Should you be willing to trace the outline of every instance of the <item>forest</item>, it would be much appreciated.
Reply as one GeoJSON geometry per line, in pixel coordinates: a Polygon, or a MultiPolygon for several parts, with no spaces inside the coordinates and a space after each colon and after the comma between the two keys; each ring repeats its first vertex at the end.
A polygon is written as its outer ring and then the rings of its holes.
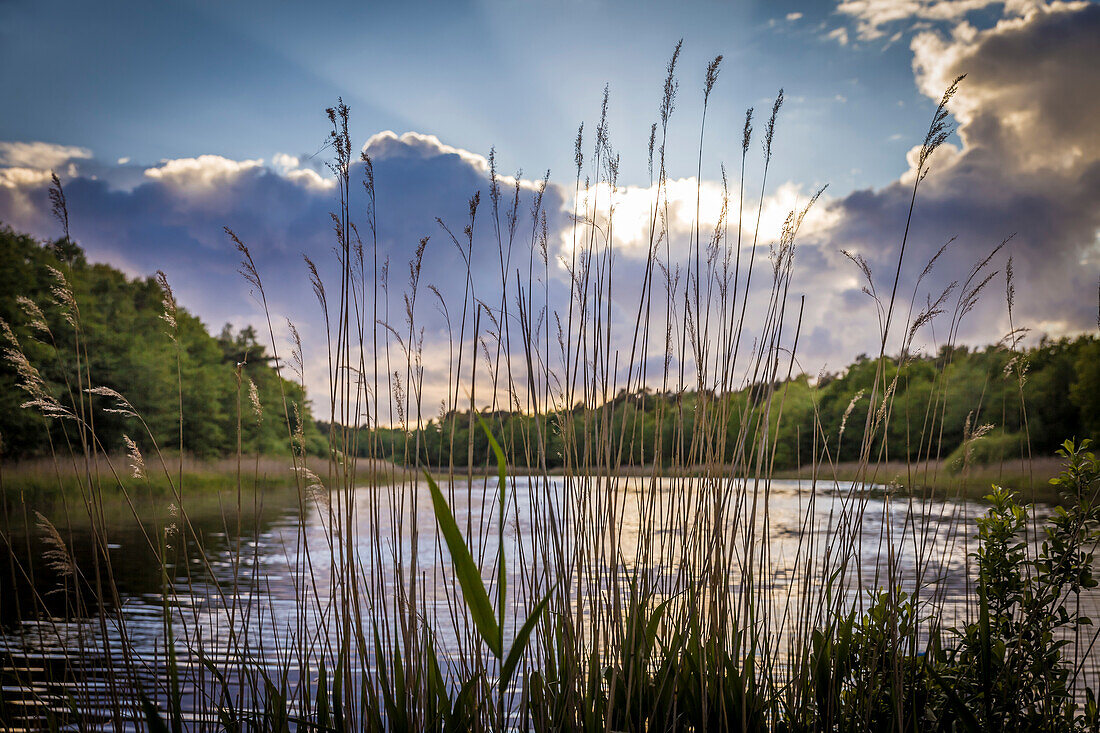
{"type": "MultiPolygon", "coordinates": [[[[155,436],[161,448],[180,449],[179,414],[183,413],[182,449],[203,458],[235,453],[240,419],[241,451],[248,453],[284,453],[291,435],[281,404],[284,391],[294,424],[298,409],[308,452],[322,456],[329,424],[313,419],[303,384],[280,377],[266,348],[250,325],[236,331],[227,323],[216,336],[182,306],[177,307],[175,338],[165,322],[165,286],[154,277],[133,280],[109,265],[89,263],[80,247],[66,240],[45,244],[6,228],[0,231],[0,317],[57,399],[70,404],[74,388],[107,387],[122,393],[148,424],[149,431],[134,430],[127,416],[106,410],[94,411],[96,439],[109,451],[122,451],[126,432],[144,449],[155,436]],[[70,284],[80,314],[76,338],[65,301],[58,296],[58,273],[70,284]]],[[[958,459],[959,447],[982,425],[994,426],[970,449],[975,462],[1051,454],[1066,437],[1086,438],[1100,434],[1100,339],[1084,334],[1075,338],[1041,338],[1032,348],[954,346],[890,361],[883,381],[895,387],[882,458],[892,460],[958,459]],[[929,423],[939,425],[933,438],[920,439],[929,423]]],[[[710,391],[620,393],[601,405],[536,415],[501,411],[476,413],[491,424],[514,468],[562,468],[567,457],[566,433],[574,445],[596,445],[609,436],[621,466],[686,466],[703,439],[716,446],[732,461],[740,431],[754,430],[764,407],[746,409],[763,385],[751,385],[720,398],[710,391]],[[723,435],[703,435],[694,428],[700,410],[710,411],[706,425],[726,425],[723,435]]],[[[862,354],[840,373],[798,376],[776,385],[769,428],[775,470],[790,469],[820,459],[847,461],[858,457],[876,373],[876,360],[862,354]]],[[[400,464],[448,468],[486,465],[492,456],[485,433],[469,410],[454,410],[416,426],[394,426],[359,430],[355,453],[400,464]]],[[[72,439],[64,420],[47,421],[38,412],[20,408],[26,400],[18,365],[7,358],[0,365],[0,434],[5,459],[42,455],[72,439]]]]}
{"type": "MultiPolygon", "coordinates": [[[[883,460],[958,460],[962,444],[982,432],[969,448],[974,463],[1019,457],[1052,455],[1066,437],[1086,438],[1100,434],[1100,341],[1088,334],[1074,338],[1042,339],[1033,347],[1014,351],[1004,346],[942,348],[935,354],[890,359],[883,381],[895,387],[887,432],[877,438],[883,460]]],[[[492,425],[514,467],[540,468],[539,423],[545,427],[545,468],[562,468],[567,455],[564,434],[573,435],[573,456],[581,445],[599,445],[601,436],[611,433],[611,447],[623,466],[691,466],[704,441],[716,446],[731,463],[741,431],[753,431],[765,408],[746,409],[763,385],[753,385],[719,398],[709,391],[620,393],[602,405],[535,417],[517,412],[480,413],[492,425]],[[705,435],[694,428],[701,409],[713,416],[700,424],[726,426],[722,435],[705,435]]],[[[774,469],[781,470],[809,464],[816,453],[817,460],[852,461],[858,459],[878,361],[862,354],[842,372],[814,377],[804,374],[775,385],[768,433],[774,448],[774,469]]],[[[486,465],[491,456],[489,443],[476,417],[465,411],[452,411],[415,429],[385,428],[359,435],[359,452],[407,464],[418,463],[440,468],[486,465]]]]}
{"type": "Polygon", "coordinates": [[[73,420],[46,420],[38,410],[22,409],[30,395],[20,386],[39,377],[46,391],[62,405],[79,410],[80,394],[93,400],[91,422],[101,451],[122,452],[126,434],[145,452],[155,439],[160,449],[179,450],[201,457],[225,456],[238,450],[238,419],[243,453],[285,454],[294,429],[289,430],[282,403],[284,392],[294,428],[300,418],[303,437],[310,451],[324,453],[302,384],[280,377],[270,356],[251,326],[235,331],[228,324],[214,337],[200,320],[180,306],[157,278],[132,279],[109,265],[89,263],[80,247],[67,239],[45,244],[7,228],[0,228],[0,315],[5,358],[0,363],[0,437],[4,459],[32,457],[79,447],[73,420]],[[148,429],[116,410],[112,396],[88,393],[89,388],[115,390],[129,401],[148,429]]]}

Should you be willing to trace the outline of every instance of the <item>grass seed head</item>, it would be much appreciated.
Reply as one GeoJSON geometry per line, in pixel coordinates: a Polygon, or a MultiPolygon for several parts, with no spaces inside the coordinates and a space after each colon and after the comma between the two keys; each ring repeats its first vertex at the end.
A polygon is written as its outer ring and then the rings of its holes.
{"type": "MultiPolygon", "coordinates": [[[[42,557],[47,567],[61,577],[62,581],[76,577],[76,564],[71,552],[57,529],[50,520],[36,510],[37,525],[43,536],[42,540],[45,547],[42,557]]],[[[63,590],[62,587],[50,592],[57,592],[63,590]]]]}
{"type": "Polygon", "coordinates": [[[131,470],[131,474],[132,478],[140,480],[145,478],[146,473],[145,468],[145,464],[141,453],[135,442],[127,435],[123,435],[123,439],[127,447],[127,455],[131,470]]]}

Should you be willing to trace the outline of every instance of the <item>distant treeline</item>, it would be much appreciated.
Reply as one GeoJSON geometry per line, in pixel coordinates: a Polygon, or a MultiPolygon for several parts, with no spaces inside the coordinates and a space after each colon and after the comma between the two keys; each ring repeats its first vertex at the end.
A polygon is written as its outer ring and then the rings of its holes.
{"type": "MultiPolygon", "coordinates": [[[[280,377],[251,326],[235,332],[227,325],[216,337],[181,307],[176,315],[176,343],[165,320],[164,290],[153,278],[132,280],[108,265],[88,263],[80,247],[65,240],[47,245],[0,226],[0,316],[54,398],[71,408],[80,389],[108,386],[128,398],[162,448],[179,449],[180,391],[182,386],[183,449],[198,455],[225,455],[237,451],[239,417],[243,452],[285,453],[289,442],[281,392],[299,409],[307,451],[324,455],[328,425],[313,422],[302,386],[280,377]],[[78,313],[65,305],[52,269],[64,276],[75,297],[78,313]],[[248,382],[254,383],[263,416],[255,414],[248,382]]],[[[1007,458],[1051,453],[1067,436],[1100,437],[1100,341],[1089,335],[1045,341],[1028,350],[945,348],[933,356],[909,356],[898,377],[897,360],[890,360],[875,399],[881,406],[883,385],[895,384],[885,438],[889,459],[947,458],[958,453],[967,435],[988,424],[995,428],[970,446],[972,461],[1007,458]]],[[[739,432],[757,433],[762,409],[746,410],[756,386],[733,393],[622,392],[601,407],[554,412],[540,416],[501,411],[480,413],[503,445],[513,466],[559,468],[570,454],[588,464],[690,466],[701,441],[725,442],[727,460],[733,462],[739,432]]],[[[806,374],[775,386],[768,434],[777,470],[809,462],[814,455],[844,462],[859,456],[878,360],[862,356],[840,373],[810,379],[806,374]]],[[[477,415],[455,410],[417,429],[360,430],[357,453],[403,464],[448,467],[485,466],[492,456],[477,415]]],[[[50,420],[20,406],[28,400],[8,336],[0,334],[6,354],[0,362],[0,449],[4,458],[40,455],[79,440],[72,420],[50,420]]],[[[124,433],[145,450],[152,448],[150,436],[137,420],[114,411],[111,397],[84,395],[96,405],[91,417],[97,439],[108,451],[122,450],[124,433]]]]}
{"type": "MultiPolygon", "coordinates": [[[[1072,339],[1044,340],[1036,347],[1014,351],[998,345],[974,350],[965,347],[943,348],[936,355],[909,357],[899,372],[897,359],[889,360],[877,392],[875,412],[881,408],[884,391],[894,384],[885,437],[879,432],[872,453],[892,460],[951,459],[958,463],[966,437],[982,436],[966,444],[973,463],[1027,456],[1028,445],[1033,455],[1049,455],[1068,437],[1100,437],[1100,341],[1089,335],[1072,339]]],[[[739,430],[755,434],[763,409],[746,412],[751,388],[728,394],[621,392],[600,409],[558,411],[539,418],[511,411],[480,413],[504,447],[511,465],[518,467],[561,467],[569,454],[592,466],[598,462],[592,451],[606,450],[610,465],[691,466],[702,441],[724,441],[726,461],[733,463],[739,430]]],[[[878,362],[863,355],[841,372],[812,379],[805,374],[777,386],[772,401],[768,441],[776,470],[809,463],[816,452],[818,460],[848,461],[859,459],[878,362]]],[[[360,432],[358,453],[405,463],[442,467],[484,466],[492,459],[488,442],[476,416],[459,410],[430,421],[419,430],[385,429],[360,432]]]]}
{"type": "Polygon", "coordinates": [[[182,449],[198,455],[228,454],[238,450],[238,405],[243,451],[286,454],[290,440],[281,396],[284,389],[288,404],[299,406],[305,442],[311,451],[323,451],[323,439],[312,420],[302,386],[279,377],[252,327],[235,332],[227,325],[216,338],[180,306],[175,313],[175,329],[165,318],[165,290],[152,278],[132,280],[111,266],[88,263],[81,248],[66,240],[46,245],[0,226],[0,317],[11,330],[0,335],[5,357],[0,363],[0,438],[3,458],[22,457],[67,451],[69,443],[79,452],[79,433],[75,420],[47,420],[35,410],[20,407],[31,398],[22,385],[18,352],[22,352],[52,398],[93,425],[97,441],[108,451],[125,450],[123,435],[130,436],[145,452],[153,448],[150,432],[162,449],[180,449],[179,414],[183,414],[182,449]],[[118,399],[84,392],[88,387],[114,389],[126,398],[149,427],[147,432],[138,420],[114,411],[118,399]],[[76,308],[66,304],[65,286],[56,273],[63,277],[75,300],[76,308]],[[262,415],[257,415],[249,395],[253,382],[262,415]],[[94,409],[81,414],[81,395],[94,409]]]}

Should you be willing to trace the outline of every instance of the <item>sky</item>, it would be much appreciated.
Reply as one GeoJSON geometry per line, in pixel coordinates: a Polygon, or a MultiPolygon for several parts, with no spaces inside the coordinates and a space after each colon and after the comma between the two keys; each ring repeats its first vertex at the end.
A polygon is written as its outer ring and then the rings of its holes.
{"type": "MultiPolygon", "coordinates": [[[[918,200],[902,282],[917,303],[940,292],[1010,236],[988,268],[1002,273],[1013,257],[1018,319],[1034,333],[1058,336],[1096,329],[1100,234],[1100,4],[1031,0],[840,0],[836,2],[628,2],[564,0],[507,2],[279,3],[190,1],[89,3],[0,0],[0,221],[44,239],[59,236],[46,196],[50,170],[62,177],[71,210],[72,234],[93,260],[111,263],[136,278],[164,269],[183,304],[213,328],[258,322],[259,312],[221,227],[229,226],[248,242],[275,295],[275,308],[303,325],[320,320],[305,296],[301,252],[330,262],[333,240],[328,213],[335,207],[324,109],[341,98],[350,106],[352,141],[373,157],[378,181],[380,250],[402,271],[424,235],[434,237],[425,254],[424,279],[450,296],[458,259],[434,219],[462,224],[471,194],[488,191],[488,151],[503,174],[520,173],[526,197],[549,168],[546,207],[552,256],[568,254],[574,198],[574,139],[583,121],[589,153],[606,85],[611,145],[619,155],[616,261],[627,274],[638,272],[648,247],[643,221],[653,196],[646,151],[672,49],[684,39],[668,146],[669,252],[684,254],[693,224],[704,69],[716,53],[725,56],[706,110],[700,228],[713,228],[720,211],[722,165],[736,184],[745,109],[756,108],[756,133],[744,178],[749,189],[759,185],[763,162],[758,137],[779,88],[785,91],[761,211],[761,244],[777,240],[786,213],[829,184],[800,231],[793,286],[809,300],[798,365],[809,373],[839,369],[859,353],[875,351],[875,318],[862,291],[861,275],[841,250],[862,256],[881,286],[896,266],[918,149],[942,93],[957,75],[968,74],[949,107],[956,129],[933,158],[918,200]],[[954,237],[934,272],[917,282],[924,262],[954,237]]],[[[960,341],[977,344],[997,342],[1009,329],[1002,279],[959,329],[960,341]]],[[[442,325],[428,315],[427,349],[440,348],[442,325]]],[[[547,288],[569,282],[564,268],[554,268],[547,288]]],[[[323,384],[324,369],[314,360],[310,384],[323,384]]],[[[497,254],[478,247],[488,270],[497,254]]],[[[926,336],[928,349],[943,339],[943,331],[926,336]]]]}

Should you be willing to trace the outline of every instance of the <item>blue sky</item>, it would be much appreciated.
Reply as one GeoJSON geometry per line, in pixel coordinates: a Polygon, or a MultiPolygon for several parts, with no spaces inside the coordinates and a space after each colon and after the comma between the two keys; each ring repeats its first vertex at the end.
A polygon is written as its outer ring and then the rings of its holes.
{"type": "MultiPolygon", "coordinates": [[[[920,192],[900,285],[918,304],[959,280],[1003,239],[1012,238],[988,265],[1001,279],[959,329],[958,339],[975,345],[997,342],[1009,329],[1003,277],[1012,256],[1017,279],[1016,321],[1037,336],[1075,334],[1095,328],[1100,250],[1100,4],[1058,0],[847,0],[795,3],[732,2],[636,3],[595,1],[305,4],[234,2],[0,2],[0,222],[45,239],[58,236],[46,196],[50,170],[61,175],[72,211],[73,234],[94,260],[109,262],[136,277],[164,268],[184,304],[210,325],[256,323],[260,317],[221,228],[229,225],[248,242],[273,286],[275,309],[316,333],[317,310],[302,296],[302,252],[331,268],[333,188],[327,169],[325,108],[342,96],[352,109],[351,137],[374,158],[379,182],[379,251],[402,273],[422,236],[434,237],[425,254],[425,281],[451,296],[460,262],[434,219],[440,217],[460,232],[470,195],[489,190],[487,155],[494,146],[501,173],[523,172],[525,197],[550,168],[546,205],[551,259],[569,255],[574,188],[573,139],[582,121],[588,157],[606,83],[611,144],[621,157],[616,216],[618,265],[630,284],[647,252],[642,226],[654,196],[645,153],[670,54],[682,37],[677,106],[669,128],[666,245],[670,261],[686,255],[694,222],[699,125],[705,65],[719,52],[725,57],[708,109],[701,182],[701,227],[713,227],[720,213],[722,164],[736,187],[744,110],[756,108],[756,136],[750,149],[745,185],[759,187],[762,158],[759,138],[775,93],[786,90],[762,207],[761,245],[774,243],[788,210],[801,208],[821,185],[830,185],[801,229],[792,294],[807,296],[799,369],[839,369],[859,353],[877,351],[876,320],[845,250],[863,257],[880,281],[896,267],[914,173],[915,153],[942,92],[959,73],[968,75],[949,108],[957,131],[935,155],[920,192]],[[925,261],[952,237],[951,248],[928,277],[918,277],[925,261]]],[[[444,348],[445,326],[428,312],[425,350],[444,348]]],[[[562,267],[551,267],[546,291],[558,293],[570,279],[562,267]]],[[[479,229],[479,256],[491,272],[496,252],[479,229]]],[[[944,330],[922,334],[921,349],[936,349],[944,330]]],[[[634,296],[612,293],[627,316],[634,296]]],[[[364,203],[357,186],[352,208],[361,215],[364,203]]],[[[323,383],[323,368],[315,363],[310,379],[323,383]]],[[[389,298],[399,311],[401,300],[396,284],[389,298]]]]}
{"type": "MultiPolygon", "coordinates": [[[[712,158],[733,160],[743,109],[766,106],[780,86],[788,93],[777,176],[847,186],[882,185],[897,175],[898,161],[919,136],[933,105],[915,86],[906,42],[887,38],[842,45],[827,33],[852,27],[854,21],[826,3],[633,3],[556,0],[552,2],[336,3],[319,10],[313,3],[183,2],[42,3],[10,0],[0,5],[0,93],[14,111],[0,119],[0,140],[37,140],[87,147],[103,158],[148,162],[212,152],[234,158],[269,158],[276,152],[315,153],[325,131],[322,110],[341,94],[352,108],[354,129],[360,139],[385,129],[431,133],[454,145],[483,153],[495,145],[505,169],[570,171],[572,138],[578,123],[597,114],[604,83],[612,88],[611,128],[619,148],[643,150],[656,110],[668,56],[677,40],[684,37],[680,123],[689,131],[698,117],[703,69],[716,53],[726,54],[713,106],[712,158]]],[[[639,183],[645,175],[644,156],[630,156],[624,178],[639,183]]],[[[675,135],[683,144],[685,155],[695,146],[690,135],[675,135]]]]}

